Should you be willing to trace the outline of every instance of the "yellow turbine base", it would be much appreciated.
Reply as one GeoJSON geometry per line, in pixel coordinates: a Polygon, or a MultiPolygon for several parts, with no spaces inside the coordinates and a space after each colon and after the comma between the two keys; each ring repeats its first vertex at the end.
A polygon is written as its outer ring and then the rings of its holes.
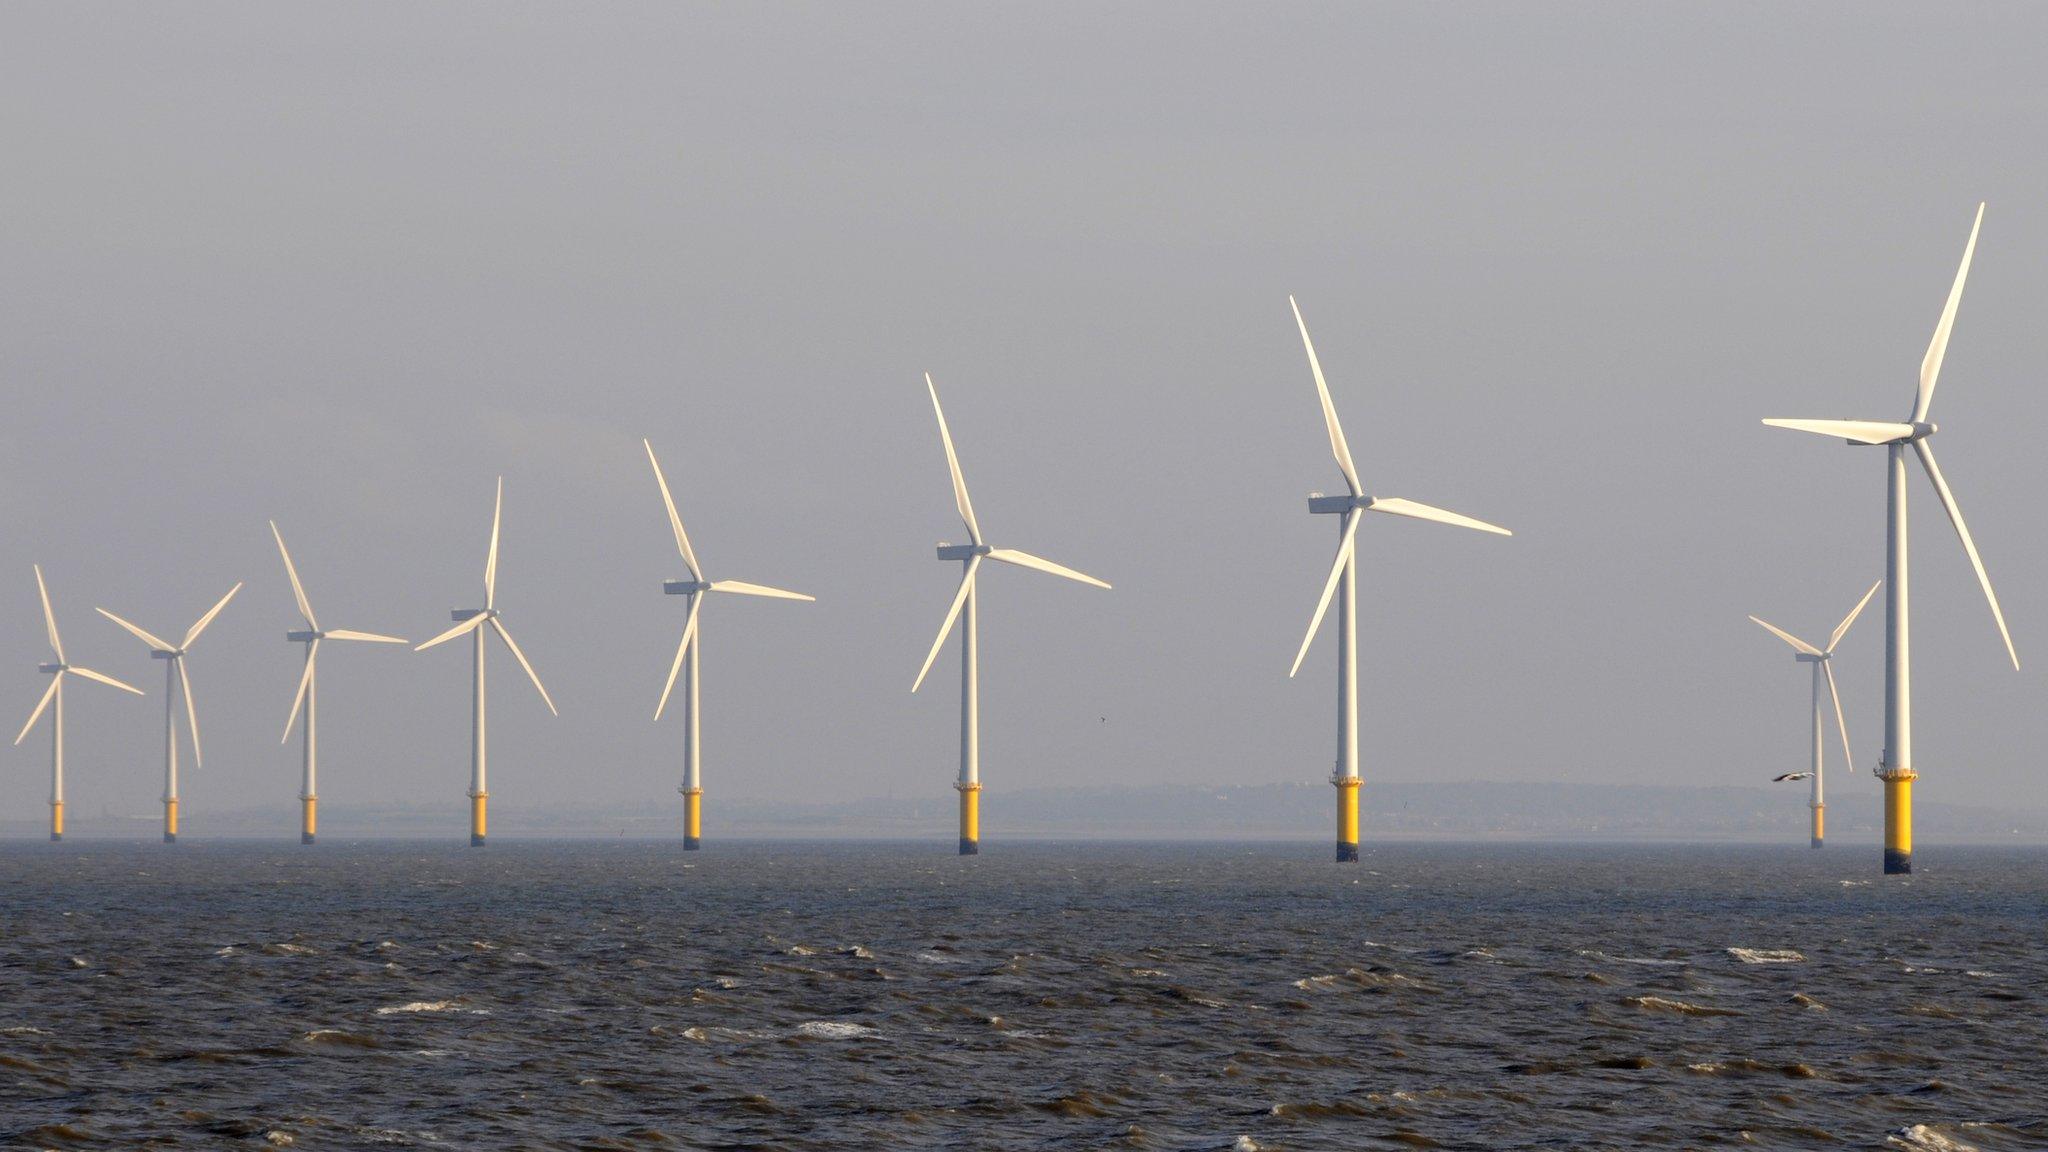
{"type": "Polygon", "coordinates": [[[487,832],[487,793],[472,794],[472,821],[471,842],[472,846],[484,845],[487,832]]]}
{"type": "Polygon", "coordinates": [[[164,801],[164,835],[167,842],[174,840],[178,833],[178,802],[175,798],[164,801]]]}
{"type": "Polygon", "coordinates": [[[685,821],[685,846],[688,850],[697,848],[701,840],[702,812],[702,788],[684,790],[686,804],[685,821]]]}
{"type": "Polygon", "coordinates": [[[1357,861],[1358,857],[1359,829],[1359,794],[1362,783],[1357,777],[1339,777],[1332,780],[1338,790],[1337,805],[1337,840],[1336,859],[1341,862],[1357,861]]]}
{"type": "Polygon", "coordinates": [[[309,844],[314,843],[317,831],[316,797],[308,796],[302,798],[302,843],[309,844]]]}
{"type": "Polygon", "coordinates": [[[62,802],[53,802],[51,806],[51,840],[61,839],[64,831],[64,806],[62,802]]]}
{"type": "Polygon", "coordinates": [[[1823,844],[1824,832],[1824,805],[1813,805],[1812,810],[1812,824],[1811,843],[1813,847],[1819,847],[1823,844]]]}
{"type": "Polygon", "coordinates": [[[1918,775],[1908,768],[1884,770],[1879,773],[1884,787],[1885,833],[1884,848],[1884,871],[1888,874],[1906,874],[1911,872],[1912,834],[1911,784],[1918,775]]]}
{"type": "Polygon", "coordinates": [[[956,784],[960,798],[959,821],[959,851],[961,855],[978,854],[979,827],[978,812],[978,799],[981,788],[979,784],[956,784]]]}

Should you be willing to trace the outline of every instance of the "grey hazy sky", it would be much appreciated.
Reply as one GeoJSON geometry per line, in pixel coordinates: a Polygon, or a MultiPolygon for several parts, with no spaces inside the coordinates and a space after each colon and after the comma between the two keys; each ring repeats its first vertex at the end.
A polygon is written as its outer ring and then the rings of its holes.
{"type": "MultiPolygon", "coordinates": [[[[273,802],[288,832],[298,753],[276,743],[297,670],[291,602],[264,520],[280,521],[325,624],[430,636],[479,595],[493,476],[507,478],[500,605],[563,708],[555,720],[501,659],[494,680],[492,789],[505,816],[552,797],[675,805],[680,725],[648,719],[683,618],[658,581],[681,573],[638,439],[653,437],[710,574],[815,591],[817,605],[715,601],[706,610],[706,786],[714,797],[948,795],[956,744],[954,676],[907,691],[956,579],[930,546],[961,537],[920,372],[937,376],[987,534],[1113,580],[1109,594],[1019,570],[990,571],[983,602],[984,778],[988,785],[1323,780],[1333,761],[1330,637],[1293,682],[1285,674],[1330,557],[1335,525],[1304,512],[1308,490],[1341,490],[1285,297],[1300,295],[1368,486],[1511,525],[1512,541],[1386,517],[1363,528],[1364,772],[1372,777],[1756,782],[1803,762],[1805,674],[1747,613],[1819,639],[1882,570],[1882,455],[1757,425],[1763,415],[1900,418],[1978,199],[1991,207],[1934,412],[1946,467],[2001,590],[2027,672],[2013,674],[1949,527],[1916,477],[1916,767],[1940,799],[2042,805],[2048,625],[2043,299],[2048,297],[2048,11],[2020,6],[724,6],[7,4],[0,12],[0,655],[9,736],[43,687],[31,560],[44,564],[74,659],[149,687],[147,703],[85,686],[69,694],[73,807],[151,813],[160,785],[161,669],[93,606],[175,633],[237,579],[250,582],[191,659],[209,766],[186,780],[187,813],[273,802]]],[[[336,647],[323,662],[323,799],[442,806],[458,830],[466,775],[467,654],[336,647]]],[[[1840,658],[1858,771],[1832,780],[1832,804],[1875,805],[1882,625],[1873,611],[1840,658]]],[[[0,758],[0,812],[40,819],[48,753],[41,734],[0,758]]]]}

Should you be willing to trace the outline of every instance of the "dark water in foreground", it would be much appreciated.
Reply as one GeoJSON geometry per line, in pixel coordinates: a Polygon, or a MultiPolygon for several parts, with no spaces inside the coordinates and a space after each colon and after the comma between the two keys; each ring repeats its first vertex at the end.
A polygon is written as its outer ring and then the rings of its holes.
{"type": "Polygon", "coordinates": [[[994,845],[965,862],[934,846],[718,844],[689,856],[670,843],[501,843],[477,852],[455,845],[14,844],[0,848],[0,1142],[22,1147],[895,1148],[1566,1148],[1878,1146],[2048,1148],[2048,853],[1930,848],[1911,879],[1881,879],[1874,849],[1372,846],[1362,867],[1338,868],[1313,845],[1255,847],[994,845]]]}

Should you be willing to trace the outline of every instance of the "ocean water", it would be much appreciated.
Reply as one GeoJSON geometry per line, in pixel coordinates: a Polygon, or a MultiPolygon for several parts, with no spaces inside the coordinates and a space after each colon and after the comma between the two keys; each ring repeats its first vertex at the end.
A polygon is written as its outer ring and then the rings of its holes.
{"type": "Polygon", "coordinates": [[[1325,846],[987,844],[980,858],[952,857],[949,845],[715,843],[688,855],[672,842],[502,842],[478,851],[457,844],[14,844],[0,847],[0,1144],[19,1147],[1141,1149],[1883,1147],[2048,1148],[2048,852],[1923,848],[1914,877],[1880,878],[1876,849],[1371,845],[1356,868],[1328,863],[1325,846]]]}

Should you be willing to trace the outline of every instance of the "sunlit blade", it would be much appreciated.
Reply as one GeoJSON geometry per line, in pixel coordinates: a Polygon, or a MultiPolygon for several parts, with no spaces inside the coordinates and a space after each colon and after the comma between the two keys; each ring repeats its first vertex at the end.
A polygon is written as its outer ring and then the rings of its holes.
{"type": "Polygon", "coordinates": [[[694,639],[701,600],[693,595],[675,658],[660,697],[654,717],[658,721],[662,715],[690,646],[694,639]]]}
{"type": "Polygon", "coordinates": [[[494,607],[495,585],[502,507],[502,476],[497,481],[492,530],[487,558],[485,578],[487,596],[486,601],[486,608],[494,607]]]}
{"type": "Polygon", "coordinates": [[[553,714],[559,715],[555,705],[529,662],[509,632],[496,617],[490,617],[490,624],[507,646],[528,676],[553,714]]]}
{"type": "Polygon", "coordinates": [[[1826,650],[1831,654],[1882,584],[1881,580],[1874,583],[1872,587],[1832,633],[1826,650]]]}
{"type": "Polygon", "coordinates": [[[314,680],[318,649],[320,640],[312,641],[307,653],[303,671],[293,701],[287,723],[280,740],[281,744],[288,740],[304,700],[314,680]]]}
{"type": "Polygon", "coordinates": [[[664,476],[649,441],[642,439],[655,475],[679,551],[694,580],[703,581],[703,576],[690,544],[664,476]]]}
{"type": "Polygon", "coordinates": [[[1442,509],[1401,498],[1373,498],[1366,510],[1404,516],[1473,529],[1506,536],[1513,536],[1511,531],[1493,524],[1442,509]]]}
{"type": "Polygon", "coordinates": [[[722,580],[710,582],[710,590],[744,595],[814,602],[816,597],[808,595],[740,581],[722,580]]]}
{"type": "Polygon", "coordinates": [[[1911,424],[1870,421],[1810,419],[1782,419],[1774,418],[1761,421],[1766,426],[1803,431],[1844,439],[1865,444],[1882,444],[1907,438],[1915,432],[1911,424]]]}
{"type": "Polygon", "coordinates": [[[61,664],[65,659],[51,604],[39,565],[33,565],[47,630],[48,640],[57,657],[57,662],[61,664]]]}
{"type": "Polygon", "coordinates": [[[142,690],[119,680],[87,668],[73,665],[65,667],[65,673],[75,675],[138,695],[144,695],[142,690]]]}
{"type": "Polygon", "coordinates": [[[189,629],[184,638],[182,648],[189,648],[238,592],[243,585],[241,581],[236,583],[222,598],[189,629]]]}
{"type": "Polygon", "coordinates": [[[1981,202],[1964,253],[1941,316],[1923,361],[1913,418],[1917,422],[1926,420],[1973,257],[1985,206],[1981,202]]]}
{"type": "Polygon", "coordinates": [[[457,624],[441,634],[415,647],[415,651],[423,651],[464,634],[481,626],[488,617],[479,614],[457,624]]]}
{"type": "Polygon", "coordinates": [[[295,599],[305,621],[312,630],[318,631],[319,627],[294,565],[276,524],[273,520],[270,525],[290,581],[295,599]]]}
{"type": "Polygon", "coordinates": [[[409,642],[403,638],[350,630],[337,629],[323,632],[324,638],[341,640],[395,644],[404,644],[409,642]]]}
{"type": "Polygon", "coordinates": [[[95,610],[156,650],[167,651],[172,650],[172,646],[159,638],[118,616],[102,608],[96,608],[95,610]]]}
{"type": "Polygon", "coordinates": [[[1822,655],[1820,650],[1791,634],[1751,614],[1749,618],[1792,646],[1798,651],[1804,654],[1817,656],[1822,655]]]}
{"type": "Polygon", "coordinates": [[[31,714],[14,743],[18,746],[33,728],[58,691],[61,674],[52,676],[50,685],[31,714]]]}
{"type": "Polygon", "coordinates": [[[1289,299],[1302,337],[1324,414],[1333,452],[1353,496],[1362,495],[1362,488],[1321,367],[1297,303],[1291,295],[1289,299]]]}
{"type": "Polygon", "coordinates": [[[185,661],[182,657],[175,661],[179,673],[181,692],[188,716],[195,768],[203,767],[203,754],[201,750],[200,732],[196,716],[196,706],[185,661]]]}
{"type": "Polygon", "coordinates": [[[1352,562],[1354,555],[1354,540],[1360,518],[1355,511],[1346,514],[1345,525],[1335,559],[1306,634],[1289,673],[1292,678],[1298,671],[1320,627],[1346,566],[1352,562]]]}
{"type": "Polygon", "coordinates": [[[948,463],[956,498],[956,507],[963,520],[973,543],[980,544],[982,540],[952,439],[930,373],[925,373],[948,463]]]}
{"type": "Polygon", "coordinates": [[[1914,447],[1928,475],[1972,565],[2006,647],[2013,666],[2017,671],[2019,664],[2015,648],[1984,564],[1964,520],[1959,507],[1940,470],[1928,440],[1914,441],[1914,447]]]}
{"type": "Polygon", "coordinates": [[[1824,660],[1822,664],[1832,698],[1843,748],[1845,770],[1853,772],[1855,768],[1855,761],[1851,750],[1842,703],[1830,663],[1824,660]]]}
{"type": "Polygon", "coordinates": [[[1037,570],[1105,589],[1112,588],[1109,583],[1042,558],[1015,549],[997,548],[987,553],[990,559],[1037,570]]]}
{"type": "Polygon", "coordinates": [[[982,556],[976,555],[969,560],[955,596],[950,605],[936,639],[913,684],[911,692],[917,692],[959,616],[964,605],[973,588],[976,575],[982,556]]]}

